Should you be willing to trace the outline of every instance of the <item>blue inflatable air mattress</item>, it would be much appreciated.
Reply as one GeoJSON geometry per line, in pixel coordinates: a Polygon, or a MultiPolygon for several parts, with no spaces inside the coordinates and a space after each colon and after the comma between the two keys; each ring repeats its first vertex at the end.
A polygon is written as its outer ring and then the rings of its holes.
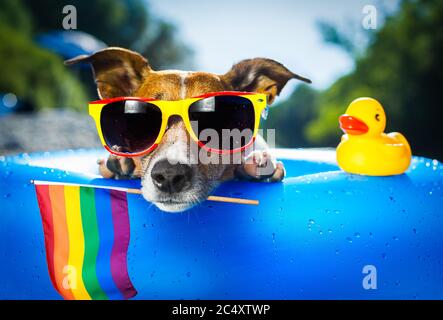
{"type": "MultiPolygon", "coordinates": [[[[335,150],[281,150],[275,150],[289,173],[283,183],[261,183],[233,181],[222,185],[212,194],[260,200],[259,206],[211,202],[207,201],[187,212],[176,214],[164,213],[138,195],[128,195],[129,214],[131,233],[127,260],[129,277],[139,294],[133,299],[443,299],[443,165],[435,160],[415,157],[406,174],[390,177],[372,177],[352,175],[340,171],[335,162],[335,150]],[[371,284],[368,288],[366,277],[371,274],[371,284]]],[[[52,285],[48,272],[42,223],[32,179],[74,183],[87,183],[138,188],[141,181],[119,181],[103,179],[97,175],[96,159],[107,155],[101,150],[70,150],[70,151],[0,158],[0,299],[60,299],[52,285]]]]}

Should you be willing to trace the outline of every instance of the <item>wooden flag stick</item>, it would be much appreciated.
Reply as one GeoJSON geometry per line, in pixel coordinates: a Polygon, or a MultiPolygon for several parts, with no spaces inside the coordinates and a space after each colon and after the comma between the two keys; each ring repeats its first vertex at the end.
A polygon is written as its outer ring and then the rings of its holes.
{"type": "MultiPolygon", "coordinates": [[[[84,187],[98,188],[101,189],[115,190],[129,193],[130,194],[142,194],[142,191],[140,189],[108,186],[81,184],[70,183],[58,182],[43,181],[37,180],[31,180],[31,183],[35,185],[66,185],[84,187]]],[[[210,196],[206,199],[210,201],[223,202],[253,205],[259,205],[259,200],[254,200],[238,198],[227,197],[217,196],[210,196]]]]}

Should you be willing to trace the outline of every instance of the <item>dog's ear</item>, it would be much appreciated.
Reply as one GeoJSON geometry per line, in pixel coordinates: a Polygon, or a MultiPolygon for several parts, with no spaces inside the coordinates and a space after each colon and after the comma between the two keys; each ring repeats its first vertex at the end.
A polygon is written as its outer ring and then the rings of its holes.
{"type": "Polygon", "coordinates": [[[92,66],[99,96],[103,99],[124,96],[132,96],[139,87],[143,79],[148,72],[152,71],[147,60],[138,53],[126,49],[115,47],[109,47],[88,56],[82,55],[69,60],[65,61],[65,65],[71,65],[82,62],[91,64],[92,66]]]}
{"type": "Polygon", "coordinates": [[[223,80],[232,86],[233,89],[237,91],[258,92],[267,94],[268,98],[268,104],[271,104],[282,89],[290,79],[297,79],[311,84],[311,80],[298,75],[290,71],[282,64],[270,59],[259,58],[244,60],[234,65],[229,72],[222,76],[223,80]]]}

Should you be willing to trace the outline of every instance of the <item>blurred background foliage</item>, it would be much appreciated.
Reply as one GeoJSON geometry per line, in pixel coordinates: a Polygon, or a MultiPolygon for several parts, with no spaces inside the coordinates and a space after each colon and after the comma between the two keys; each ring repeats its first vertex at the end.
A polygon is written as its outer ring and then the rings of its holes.
{"type": "Polygon", "coordinates": [[[359,97],[368,96],[378,99],[383,105],[387,114],[387,131],[399,131],[406,135],[415,154],[443,159],[442,126],[443,108],[441,94],[443,87],[443,0],[403,0],[395,15],[387,16],[383,26],[372,33],[363,52],[356,49],[349,37],[330,25],[323,23],[320,27],[325,40],[342,48],[355,57],[355,68],[353,72],[339,79],[325,90],[317,91],[306,85],[298,86],[288,100],[281,102],[270,113],[266,127],[277,128],[276,141],[278,145],[286,147],[315,146],[337,146],[341,133],[338,124],[338,116],[344,112],[350,102],[359,97]]]}
{"type": "Polygon", "coordinates": [[[178,39],[175,26],[152,15],[146,2],[142,0],[99,0],[95,1],[73,0],[1,0],[0,8],[0,92],[6,93],[12,92],[32,108],[38,110],[59,107],[69,107],[84,111],[88,102],[97,98],[95,86],[89,70],[70,70],[63,65],[63,58],[38,46],[34,40],[37,35],[56,30],[62,30],[62,10],[65,5],[74,5],[77,10],[77,28],[88,33],[110,46],[119,46],[135,50],[147,57],[154,68],[190,67],[192,63],[192,51],[178,39]]]}
{"type": "Polygon", "coordinates": [[[34,20],[24,1],[16,0],[2,0],[0,6],[0,91],[5,93],[12,92],[27,103],[39,108],[67,105],[74,107],[78,107],[87,100],[84,90],[79,80],[70,73],[66,71],[61,58],[37,46],[33,41],[34,20]]]}
{"type": "MultiPolygon", "coordinates": [[[[377,99],[384,105],[388,118],[387,130],[403,132],[408,138],[415,154],[443,159],[443,149],[441,129],[442,113],[440,93],[443,88],[443,0],[400,0],[399,9],[383,17],[384,23],[380,24],[377,30],[363,30],[359,21],[345,21],[345,25],[336,25],[320,20],[317,26],[325,42],[340,48],[354,59],[354,68],[352,72],[336,80],[329,88],[318,90],[303,84],[297,86],[288,99],[279,101],[271,111],[268,119],[264,124],[265,128],[275,128],[278,147],[313,147],[336,146],[342,133],[339,129],[337,117],[344,112],[351,101],[362,96],[370,96],[377,99]]],[[[159,18],[153,14],[148,3],[143,0],[98,0],[94,1],[74,0],[0,0],[0,93],[12,92],[32,110],[69,107],[85,112],[87,102],[97,98],[95,86],[88,68],[66,68],[63,64],[63,58],[39,46],[35,40],[38,35],[61,29],[62,8],[69,4],[77,7],[78,29],[90,34],[110,46],[121,46],[135,50],[147,57],[154,69],[175,68],[193,69],[193,52],[178,36],[178,29],[169,22],[159,18]]]]}

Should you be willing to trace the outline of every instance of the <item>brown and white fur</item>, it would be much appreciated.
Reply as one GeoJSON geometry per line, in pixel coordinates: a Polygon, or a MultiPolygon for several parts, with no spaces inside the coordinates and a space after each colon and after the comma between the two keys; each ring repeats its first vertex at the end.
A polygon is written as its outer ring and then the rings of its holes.
{"type": "MultiPolygon", "coordinates": [[[[98,160],[99,170],[102,176],[108,178],[141,178],[143,197],[162,210],[170,212],[183,211],[204,200],[220,182],[236,178],[272,181],[281,181],[284,177],[285,171],[282,163],[276,161],[266,149],[266,144],[260,136],[256,139],[253,152],[242,154],[243,162],[235,164],[225,164],[221,161],[212,161],[218,164],[203,164],[198,161],[193,161],[197,155],[190,146],[193,142],[189,135],[181,118],[173,115],[169,120],[167,131],[156,149],[148,155],[136,158],[123,158],[112,155],[106,160],[98,160]],[[268,173],[265,177],[261,176],[260,168],[267,168],[268,173]]],[[[147,60],[138,53],[125,49],[113,47],[105,49],[88,56],[80,56],[65,62],[68,66],[82,61],[92,65],[100,99],[127,96],[153,98],[164,100],[179,100],[212,92],[227,91],[244,91],[265,93],[268,98],[268,104],[271,104],[289,80],[293,78],[308,82],[309,80],[293,73],[281,64],[271,59],[259,58],[244,60],[236,64],[224,76],[203,72],[188,72],[172,70],[160,71],[152,70],[147,60]]],[[[214,153],[206,155],[210,157],[223,157],[214,153]]]]}

